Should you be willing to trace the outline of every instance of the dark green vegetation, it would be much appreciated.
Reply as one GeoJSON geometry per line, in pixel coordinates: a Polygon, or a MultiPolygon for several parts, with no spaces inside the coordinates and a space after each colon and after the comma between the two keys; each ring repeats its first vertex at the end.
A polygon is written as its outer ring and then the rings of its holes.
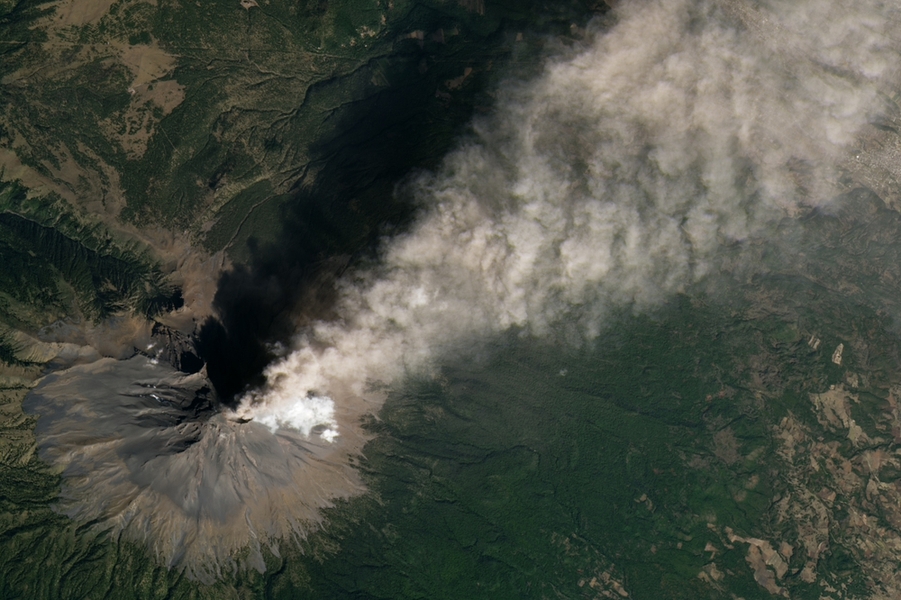
{"type": "MultiPolygon", "coordinates": [[[[897,247],[891,241],[900,219],[873,195],[861,189],[844,198],[841,212],[811,215],[802,227],[785,228],[779,254],[772,245],[744,248],[766,266],[744,279],[741,272],[709,281],[711,291],[680,297],[651,317],[623,317],[595,348],[578,352],[512,336],[498,341],[487,359],[448,366],[431,379],[411,383],[393,395],[373,429],[379,435],[367,448],[364,464],[374,494],[345,503],[332,513],[328,530],[312,539],[310,555],[330,558],[308,561],[310,597],[361,598],[574,598],[619,597],[621,588],[635,598],[767,598],[787,590],[792,598],[821,598],[825,586],[836,591],[832,597],[867,598],[877,589],[890,590],[898,556],[888,549],[901,533],[897,510],[898,462],[889,458],[880,466],[875,457],[888,457],[899,444],[897,368],[901,343],[896,328],[897,247]],[[842,364],[835,364],[833,350],[843,344],[842,364]],[[788,265],[775,256],[794,256],[788,265]]],[[[271,590],[291,597],[285,575],[275,579],[271,590]]]]}
{"type": "MultiPolygon", "coordinates": [[[[246,8],[231,0],[194,4],[119,2],[94,19],[71,17],[42,21],[48,5],[21,3],[0,19],[4,39],[2,139],[24,164],[70,192],[121,207],[123,219],[188,230],[213,251],[252,236],[270,237],[279,230],[272,219],[320,170],[341,167],[343,185],[357,192],[380,180],[392,181],[425,157],[438,158],[476,105],[490,100],[473,96],[490,78],[491,65],[534,53],[542,42],[533,38],[514,49],[517,31],[567,30],[571,19],[584,20],[591,12],[580,2],[539,5],[533,2],[466,6],[452,2],[422,2],[262,3],[246,8]]],[[[328,200],[340,199],[337,189],[328,200]]]]}
{"type": "MultiPolygon", "coordinates": [[[[793,544],[797,551],[788,563],[789,574],[779,582],[796,598],[819,598],[823,589],[800,578],[807,558],[799,549],[798,522],[776,519],[778,500],[800,492],[781,457],[775,429],[789,413],[814,430],[822,430],[808,395],[842,382],[844,371],[831,363],[829,354],[808,347],[808,330],[854,335],[829,317],[818,318],[816,308],[839,310],[846,323],[868,328],[868,342],[883,349],[886,361],[899,355],[899,338],[882,330],[883,320],[867,309],[835,308],[836,296],[823,293],[820,306],[797,312],[790,302],[762,305],[755,299],[761,291],[783,300],[800,292],[798,279],[763,278],[737,293],[731,311],[720,305],[702,306],[683,297],[653,319],[632,319],[596,351],[576,353],[515,340],[496,349],[496,357],[483,364],[448,368],[438,380],[413,385],[393,399],[374,428],[380,433],[367,452],[376,496],[353,502],[339,510],[330,533],[342,550],[314,571],[313,586],[325,586],[327,597],[386,598],[490,598],[598,597],[616,581],[635,598],[720,598],[730,592],[745,598],[770,598],[747,563],[748,544],[730,542],[726,527],[739,536],[793,544]],[[712,563],[724,577],[721,581],[699,578],[712,563]],[[786,312],[761,318],[757,311],[786,312]]],[[[820,574],[837,587],[843,581],[867,589],[859,565],[866,557],[834,531],[820,574]]],[[[897,379],[897,374],[868,369],[870,394],[883,394],[897,379]]],[[[858,451],[845,439],[843,450],[852,456],[858,451]]],[[[818,474],[826,486],[832,476],[818,474]]]]}
{"type": "Polygon", "coordinates": [[[747,599],[772,597],[754,573],[752,546],[780,550],[780,558],[760,568],[793,598],[821,598],[823,583],[842,591],[842,598],[865,598],[881,580],[886,558],[866,547],[867,540],[888,546],[898,535],[895,486],[901,471],[891,460],[873,471],[873,458],[897,445],[897,365],[901,342],[881,297],[889,293],[899,261],[883,262],[880,283],[857,261],[841,263],[828,250],[844,238],[860,238],[866,265],[891,252],[879,243],[898,219],[872,196],[860,191],[837,215],[813,215],[800,233],[807,250],[803,274],[793,264],[776,264],[764,246],[760,263],[769,267],[744,281],[739,274],[713,281],[717,295],[697,289],[647,317],[625,316],[595,347],[577,350],[511,335],[495,342],[481,359],[454,361],[432,377],[409,382],[393,392],[379,419],[369,425],[376,435],[361,462],[372,494],[343,502],[328,512],[328,526],[299,545],[282,544],[282,558],[268,556],[268,574],[244,573],[212,587],[199,586],[159,567],[140,549],[89,536],[46,508],[57,491],[55,479],[33,461],[7,460],[1,468],[4,548],[0,576],[6,598],[220,597],[229,593],[276,598],[604,598],[622,589],[635,598],[720,598],[732,593],[747,599]],[[831,413],[816,402],[832,387],[848,390],[848,409],[863,437],[830,423],[831,413]],[[865,531],[853,523],[861,512],[880,525],[865,531]],[[841,366],[831,360],[839,342],[846,347],[841,366]],[[861,286],[857,296],[842,292],[851,284],[861,286]],[[886,487],[871,490],[868,479],[886,487]],[[794,455],[786,454],[792,435],[794,455]]]}
{"type": "Polygon", "coordinates": [[[116,246],[102,227],[85,225],[72,218],[59,204],[51,205],[30,200],[26,196],[26,190],[14,183],[6,183],[0,190],[0,286],[0,323],[26,328],[35,325],[46,325],[69,314],[95,320],[117,311],[132,309],[148,317],[178,307],[181,301],[177,290],[165,282],[164,276],[152,259],[139,249],[116,246]]]}

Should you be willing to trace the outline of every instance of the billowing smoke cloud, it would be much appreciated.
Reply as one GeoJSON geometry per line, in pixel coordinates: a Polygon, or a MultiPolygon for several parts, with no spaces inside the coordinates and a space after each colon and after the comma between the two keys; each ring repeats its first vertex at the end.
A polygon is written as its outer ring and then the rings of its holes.
{"type": "Polygon", "coordinates": [[[368,383],[388,382],[484,336],[515,328],[539,336],[564,330],[581,339],[598,336],[611,309],[651,307],[710,272],[722,247],[763,233],[771,222],[833,197],[834,166],[880,104],[880,87],[895,81],[898,46],[892,36],[896,18],[883,2],[772,1],[756,3],[679,0],[648,0],[620,4],[617,24],[608,32],[589,32],[583,47],[550,61],[538,79],[504,86],[494,115],[475,122],[475,135],[447,157],[438,172],[421,175],[408,185],[422,205],[423,215],[410,232],[387,243],[380,266],[342,281],[338,321],[317,323],[299,336],[293,353],[267,370],[268,386],[246,398],[240,413],[268,424],[309,428],[310,407],[330,398],[345,408],[365,397],[368,383]]]}
{"type": "Polygon", "coordinates": [[[324,505],[362,490],[351,465],[367,440],[360,421],[381,407],[385,385],[508,330],[588,341],[601,333],[612,311],[649,309],[715,270],[723,248],[765,234],[772,223],[826,202],[836,193],[834,169],[871,116],[880,111],[880,90],[896,83],[898,21],[889,4],[873,0],[846,3],[830,0],[638,0],[620,4],[613,28],[588,32],[579,47],[560,51],[534,80],[502,85],[494,114],[474,122],[474,134],[446,158],[439,170],[412,178],[404,189],[421,203],[421,216],[406,234],[385,242],[379,265],[345,277],[339,284],[334,319],[306,326],[283,358],[268,368],[266,386],[247,395],[236,412],[216,412],[204,404],[202,372],[188,382],[143,359],[78,366],[47,378],[33,391],[27,407],[40,415],[38,434],[41,456],[59,466],[65,476],[63,510],[133,540],[146,541],[168,564],[185,565],[196,576],[215,576],[241,548],[251,547],[248,562],[262,569],[261,544],[310,530],[324,505]]]}

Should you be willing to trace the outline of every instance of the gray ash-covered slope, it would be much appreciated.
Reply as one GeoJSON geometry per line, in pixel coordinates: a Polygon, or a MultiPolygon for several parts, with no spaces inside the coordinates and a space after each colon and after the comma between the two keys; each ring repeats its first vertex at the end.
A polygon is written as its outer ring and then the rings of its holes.
{"type": "Polygon", "coordinates": [[[360,481],[344,455],[344,447],[320,438],[328,423],[314,431],[272,430],[261,424],[236,420],[218,401],[204,372],[186,375],[152,359],[140,356],[123,361],[107,358],[46,375],[25,399],[24,410],[39,415],[36,431],[40,458],[60,469],[64,481],[58,509],[71,518],[118,538],[148,545],[165,565],[186,569],[191,576],[209,582],[236,569],[239,563],[265,571],[261,544],[277,555],[281,540],[304,537],[321,520],[319,510],[340,497],[359,492],[360,481]]]}

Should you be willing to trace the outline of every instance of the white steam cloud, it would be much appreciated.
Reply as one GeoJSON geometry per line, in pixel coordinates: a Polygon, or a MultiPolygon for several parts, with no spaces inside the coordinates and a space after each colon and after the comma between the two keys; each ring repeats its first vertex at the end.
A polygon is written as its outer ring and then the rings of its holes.
{"type": "Polygon", "coordinates": [[[448,156],[437,173],[422,175],[410,184],[423,206],[423,214],[410,232],[386,243],[380,266],[346,279],[340,284],[339,320],[315,323],[298,337],[293,352],[267,370],[267,387],[246,397],[238,414],[271,425],[324,430],[332,440],[360,415],[378,408],[380,401],[367,387],[426,367],[445,352],[485,336],[516,328],[542,336],[567,323],[587,339],[598,335],[611,308],[648,308],[709,273],[722,246],[764,233],[769,223],[826,201],[835,194],[833,170],[872,115],[880,110],[880,90],[896,83],[898,19],[892,4],[878,1],[776,0],[749,2],[702,0],[640,0],[619,5],[616,25],[606,32],[589,29],[584,46],[549,62],[536,80],[505,85],[493,115],[475,122],[475,136],[448,156]]]}

